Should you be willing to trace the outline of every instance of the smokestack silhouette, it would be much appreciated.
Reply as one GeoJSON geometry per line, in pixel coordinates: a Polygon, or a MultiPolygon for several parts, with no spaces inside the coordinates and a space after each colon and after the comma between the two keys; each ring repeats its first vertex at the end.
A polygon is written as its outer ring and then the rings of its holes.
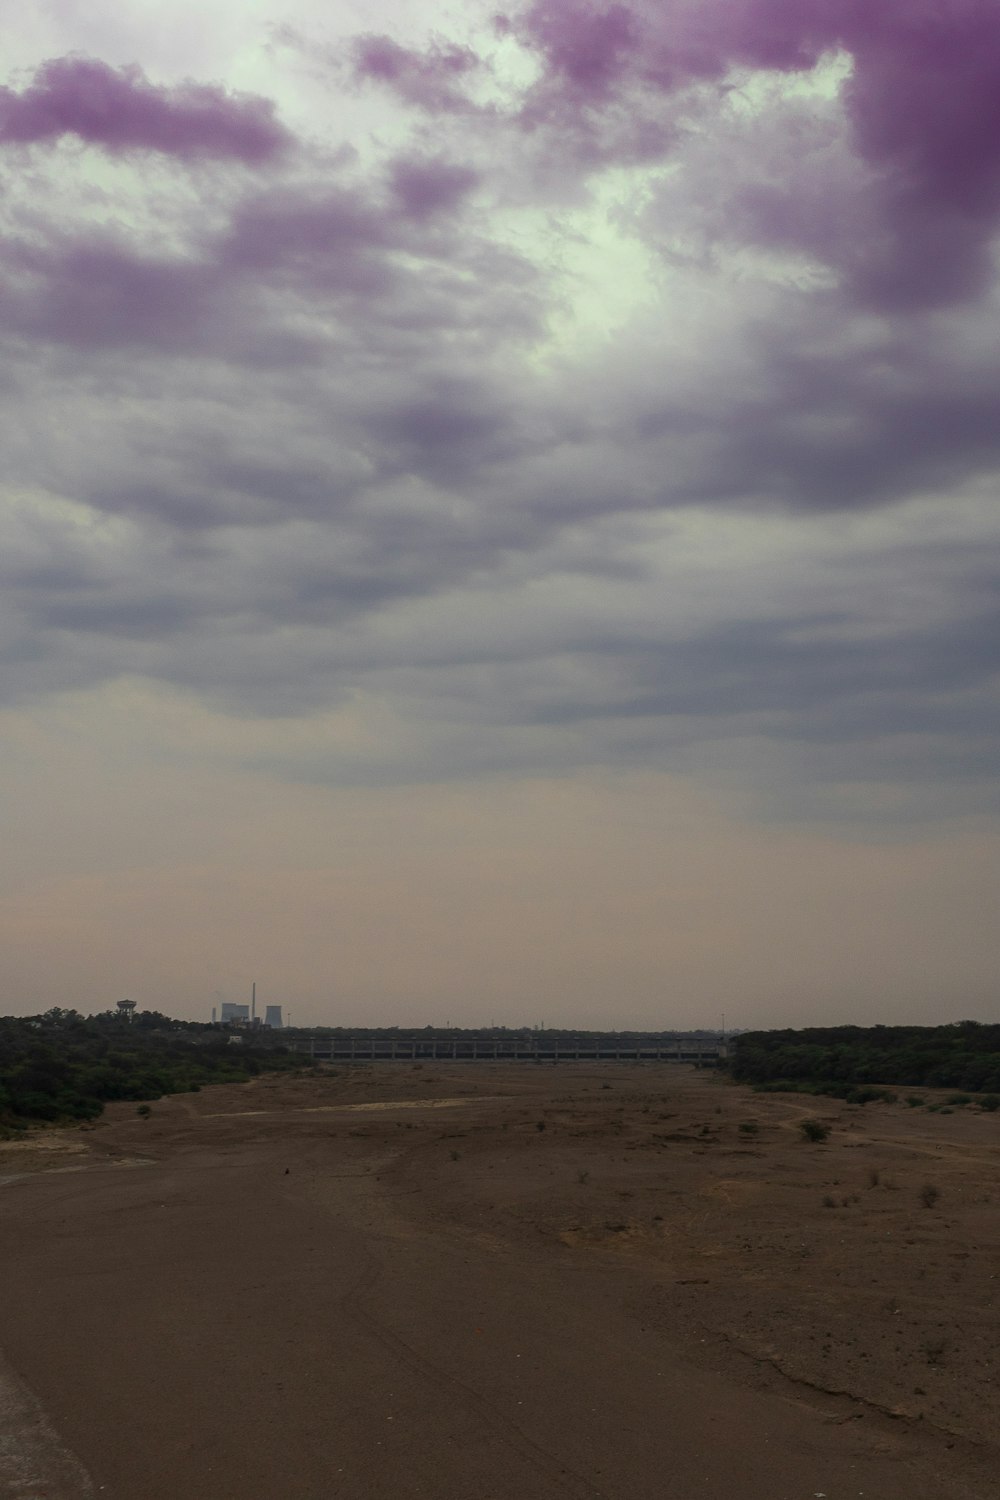
{"type": "Polygon", "coordinates": [[[252,987],[251,1014],[251,1021],[255,1019],[256,1013],[256,986],[254,981],[252,987]]]}

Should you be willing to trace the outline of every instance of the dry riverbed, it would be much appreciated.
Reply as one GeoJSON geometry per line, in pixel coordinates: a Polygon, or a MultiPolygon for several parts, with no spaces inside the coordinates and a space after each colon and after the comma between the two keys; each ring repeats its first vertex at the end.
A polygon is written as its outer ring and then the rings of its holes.
{"type": "MultiPolygon", "coordinates": [[[[110,1500],[319,1500],[328,1496],[499,1500],[571,1495],[639,1500],[667,1495],[770,1500],[877,1496],[879,1500],[993,1500],[997,1467],[997,1295],[1000,1266],[1000,1116],[750,1093],[709,1073],[674,1066],[386,1065],[214,1088],[154,1103],[148,1120],[121,1104],[92,1126],[0,1145],[0,1284],[0,1343],[23,1406],[43,1414],[65,1472],[90,1475],[75,1492],[53,1478],[48,1500],[103,1493],[110,1500]],[[799,1127],[809,1117],[830,1125],[827,1140],[810,1143],[799,1127]]],[[[0,1498],[28,1496],[4,1468],[0,1449],[0,1498]]]]}

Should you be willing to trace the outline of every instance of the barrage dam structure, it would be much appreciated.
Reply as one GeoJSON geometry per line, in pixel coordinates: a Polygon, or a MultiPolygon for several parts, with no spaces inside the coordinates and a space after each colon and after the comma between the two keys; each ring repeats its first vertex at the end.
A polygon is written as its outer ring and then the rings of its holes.
{"type": "Polygon", "coordinates": [[[435,1061],[549,1063],[576,1062],[666,1062],[713,1065],[728,1055],[727,1040],[716,1034],[665,1034],[646,1040],[591,1035],[580,1039],[537,1036],[504,1038],[459,1036],[422,1038],[373,1036],[318,1032],[289,1038],[288,1046],[318,1061],[353,1063],[435,1061]]]}

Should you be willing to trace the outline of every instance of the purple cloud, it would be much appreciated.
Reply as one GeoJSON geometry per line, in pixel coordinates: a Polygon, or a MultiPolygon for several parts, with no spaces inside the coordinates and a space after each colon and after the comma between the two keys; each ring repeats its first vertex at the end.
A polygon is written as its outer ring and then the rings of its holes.
{"type": "Polygon", "coordinates": [[[391,219],[377,211],[364,193],[332,186],[318,193],[281,189],[245,200],[237,210],[218,247],[219,260],[229,271],[275,279],[286,285],[305,283],[312,287],[372,294],[387,292],[393,275],[385,254],[397,239],[391,219]]]}
{"type": "Polygon", "coordinates": [[[530,9],[526,28],[533,42],[544,54],[549,74],[558,77],[575,93],[589,102],[605,98],[622,71],[633,66],[641,38],[637,18],[625,5],[616,3],[605,9],[577,4],[568,15],[567,7],[558,0],[540,0],[530,9]]]}
{"type": "Polygon", "coordinates": [[[423,53],[404,47],[387,36],[370,34],[357,38],[354,47],[354,73],[358,80],[379,83],[388,88],[404,102],[432,113],[464,113],[475,109],[461,88],[461,81],[480,66],[480,60],[471,49],[456,45],[433,45],[423,53]]]}
{"type": "Polygon", "coordinates": [[[0,88],[0,143],[24,144],[56,140],[68,134],[118,155],[138,150],[161,152],[185,160],[205,157],[233,159],[256,165],[276,157],[292,143],[291,133],[277,120],[273,103],[263,98],[229,93],[221,87],[188,82],[170,89],[152,84],[137,65],[116,70],[97,59],[66,57],[48,61],[37,70],[32,82],[21,92],[0,88]]]}
{"type": "Polygon", "coordinates": [[[107,237],[83,237],[43,250],[5,247],[9,280],[0,279],[0,318],[20,336],[48,338],[79,348],[117,347],[144,343],[165,350],[180,350],[197,341],[211,315],[211,296],[214,278],[209,268],[194,263],[137,256],[107,237]]]}
{"type": "Polygon", "coordinates": [[[390,175],[392,191],[408,217],[419,221],[457,208],[478,182],[478,174],[470,168],[439,158],[427,159],[412,157],[400,157],[393,162],[390,175]]]}
{"type": "MultiPolygon", "coordinates": [[[[1000,220],[1000,25],[988,0],[958,0],[945,7],[927,0],[892,0],[875,7],[848,0],[742,0],[660,7],[594,4],[591,0],[536,0],[521,16],[504,23],[542,62],[542,75],[523,101],[519,118],[533,129],[542,121],[578,135],[584,119],[592,135],[603,113],[609,146],[616,137],[622,158],[641,157],[631,134],[622,133],[617,114],[627,104],[637,122],[645,117],[651,98],[682,94],[704,83],[720,84],[737,69],[803,72],[839,50],[850,54],[854,68],[841,93],[856,152],[871,174],[866,191],[841,204],[850,250],[835,249],[830,261],[861,300],[879,307],[917,308],[956,302],[982,293],[992,274],[990,239],[1000,220]]],[[[772,194],[774,216],[758,215],[757,243],[796,243],[788,228],[796,213],[772,194]]],[[[658,141],[646,131],[648,148],[668,150],[673,138],[665,130],[658,141]]],[[[591,143],[587,154],[593,166],[607,161],[609,153],[591,143]]],[[[803,247],[823,254],[815,242],[803,247]]]]}

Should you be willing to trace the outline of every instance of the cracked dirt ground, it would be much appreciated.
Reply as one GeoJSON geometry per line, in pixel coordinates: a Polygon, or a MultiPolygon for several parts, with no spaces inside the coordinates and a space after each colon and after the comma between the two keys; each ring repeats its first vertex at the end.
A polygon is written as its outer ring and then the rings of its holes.
{"type": "Polygon", "coordinates": [[[2,1500],[103,1495],[109,1500],[379,1500],[542,1500],[563,1495],[608,1499],[903,1500],[992,1500],[997,1491],[997,1285],[1000,1278],[1000,1117],[962,1108],[950,1113],[750,1093],[711,1074],[669,1066],[393,1065],[211,1089],[158,1102],[147,1121],[123,1104],[83,1131],[45,1131],[26,1144],[0,1147],[0,1349],[21,1397],[51,1434],[53,1470],[46,1480],[37,1423],[33,1490],[0,1462],[2,1500]],[[831,1124],[828,1140],[810,1144],[797,1127],[807,1115],[831,1124]]]}

